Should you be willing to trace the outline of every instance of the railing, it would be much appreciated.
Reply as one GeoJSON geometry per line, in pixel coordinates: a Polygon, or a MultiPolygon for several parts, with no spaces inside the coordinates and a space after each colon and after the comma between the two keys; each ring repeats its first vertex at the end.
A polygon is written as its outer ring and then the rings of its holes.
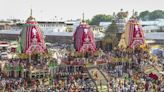
{"type": "Polygon", "coordinates": [[[96,88],[96,92],[98,92],[98,88],[96,83],[92,77],[86,66],[85,67],[85,68],[90,78],[94,84],[96,88]]]}
{"type": "Polygon", "coordinates": [[[103,73],[99,67],[97,67],[97,69],[101,74],[103,76],[107,83],[107,88],[108,92],[109,92],[109,89],[108,80],[104,73],[103,73]]]}
{"type": "MultiPolygon", "coordinates": [[[[96,88],[96,92],[98,92],[97,84],[96,83],[89,72],[86,66],[84,66],[83,70],[84,68],[83,74],[84,72],[88,74],[89,78],[91,79],[93,83],[96,88]]],[[[73,83],[75,82],[71,82],[70,87],[69,85],[68,90],[70,90],[72,86],[73,85],[75,85],[73,83]]]]}

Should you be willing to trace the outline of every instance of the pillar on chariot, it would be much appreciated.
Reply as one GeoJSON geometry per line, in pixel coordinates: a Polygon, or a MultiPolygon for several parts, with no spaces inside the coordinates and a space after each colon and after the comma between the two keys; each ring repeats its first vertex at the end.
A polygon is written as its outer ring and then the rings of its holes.
{"type": "Polygon", "coordinates": [[[6,63],[4,67],[5,67],[5,73],[7,77],[13,77],[13,65],[10,63],[6,63]]]}
{"type": "Polygon", "coordinates": [[[23,78],[24,77],[24,73],[23,68],[24,68],[22,64],[16,64],[14,68],[16,69],[14,71],[15,75],[14,73],[15,77],[15,78],[22,77],[23,78]]]}

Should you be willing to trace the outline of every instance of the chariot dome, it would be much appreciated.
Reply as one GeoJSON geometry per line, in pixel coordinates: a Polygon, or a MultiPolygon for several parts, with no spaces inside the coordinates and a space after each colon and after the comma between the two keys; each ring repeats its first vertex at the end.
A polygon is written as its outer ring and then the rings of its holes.
{"type": "Polygon", "coordinates": [[[46,50],[46,46],[44,41],[44,37],[38,23],[36,22],[34,17],[32,15],[32,11],[31,9],[31,14],[29,18],[28,18],[26,22],[23,26],[23,29],[20,34],[20,43],[21,53],[29,54],[31,55],[33,53],[44,53],[46,50]]]}
{"type": "Polygon", "coordinates": [[[94,38],[93,33],[90,27],[86,22],[82,21],[78,27],[77,27],[75,32],[74,35],[74,44],[76,51],[84,53],[87,52],[91,52],[92,54],[95,50],[96,51],[95,39],[94,38]]]}

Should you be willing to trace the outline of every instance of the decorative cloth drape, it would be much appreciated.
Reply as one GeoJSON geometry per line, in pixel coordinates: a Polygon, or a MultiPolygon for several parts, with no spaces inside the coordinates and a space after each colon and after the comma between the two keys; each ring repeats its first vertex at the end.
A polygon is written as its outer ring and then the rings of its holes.
{"type": "Polygon", "coordinates": [[[75,33],[74,34],[74,44],[76,51],[80,52],[84,52],[88,51],[92,52],[96,51],[96,46],[95,41],[92,30],[91,30],[90,26],[85,23],[81,23],[76,29],[75,33]]]}
{"type": "Polygon", "coordinates": [[[46,50],[46,46],[45,44],[43,35],[40,28],[38,24],[34,19],[35,18],[29,17],[31,18],[28,18],[27,22],[23,25],[23,29],[20,34],[20,42],[21,52],[24,53],[28,54],[35,53],[42,53],[46,50]]]}
{"type": "Polygon", "coordinates": [[[127,46],[131,48],[135,48],[139,46],[144,44],[145,42],[144,34],[141,26],[139,23],[140,22],[136,19],[138,18],[134,18],[132,17],[128,22],[126,25],[125,32],[125,39],[127,46]]]}

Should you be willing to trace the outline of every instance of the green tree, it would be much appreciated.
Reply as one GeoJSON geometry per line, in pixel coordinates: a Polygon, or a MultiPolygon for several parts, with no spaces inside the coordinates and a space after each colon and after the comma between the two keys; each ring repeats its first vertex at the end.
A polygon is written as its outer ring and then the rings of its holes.
{"type": "Polygon", "coordinates": [[[149,16],[150,21],[151,20],[154,20],[160,18],[164,18],[164,11],[160,10],[156,10],[152,12],[151,12],[149,16]]]}
{"type": "Polygon", "coordinates": [[[112,21],[113,17],[114,16],[102,14],[97,14],[99,15],[95,15],[91,20],[89,24],[92,25],[99,25],[100,22],[108,22],[112,21]]]}
{"type": "Polygon", "coordinates": [[[92,22],[88,19],[86,21],[86,23],[90,24],[88,23],[92,22]]]}
{"type": "Polygon", "coordinates": [[[139,14],[139,17],[140,19],[145,21],[146,20],[154,20],[160,18],[164,18],[164,11],[160,10],[155,10],[151,12],[147,11],[144,11],[139,14]]]}
{"type": "Polygon", "coordinates": [[[142,20],[144,20],[144,21],[149,19],[149,16],[150,12],[148,11],[144,11],[139,14],[139,18],[142,20]]]}
{"type": "Polygon", "coordinates": [[[112,24],[109,26],[108,27],[106,31],[105,32],[105,36],[103,40],[103,44],[104,42],[105,48],[106,46],[109,51],[109,47],[108,49],[109,45],[112,45],[112,50],[116,45],[117,47],[118,42],[117,33],[118,33],[118,29],[117,25],[115,21],[112,21],[112,24]]]}

